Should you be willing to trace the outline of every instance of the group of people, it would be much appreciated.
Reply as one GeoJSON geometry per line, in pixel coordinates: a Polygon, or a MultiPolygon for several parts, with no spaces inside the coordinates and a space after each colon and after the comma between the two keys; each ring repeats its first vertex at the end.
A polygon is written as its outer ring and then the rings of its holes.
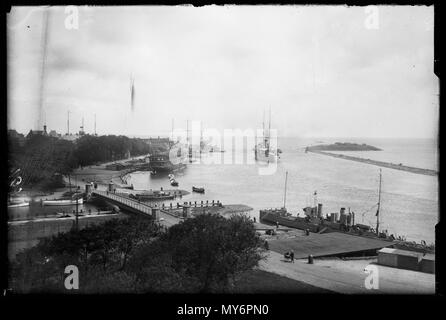
{"type": "Polygon", "coordinates": [[[289,259],[293,264],[294,262],[294,251],[292,250],[287,252],[284,255],[285,259],[289,259]]]}

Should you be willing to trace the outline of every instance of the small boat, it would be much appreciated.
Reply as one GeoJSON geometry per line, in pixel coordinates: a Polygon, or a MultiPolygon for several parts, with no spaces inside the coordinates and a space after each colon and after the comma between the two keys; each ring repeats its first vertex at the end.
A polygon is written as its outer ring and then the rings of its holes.
{"type": "Polygon", "coordinates": [[[171,186],[178,186],[179,185],[177,181],[173,179],[171,181],[170,179],[171,186]]]}
{"type": "Polygon", "coordinates": [[[83,198],[79,198],[78,200],[74,199],[68,199],[50,200],[43,200],[42,203],[45,206],[59,206],[70,205],[83,204],[83,198]]]}
{"type": "Polygon", "coordinates": [[[8,208],[25,207],[29,206],[29,202],[21,201],[23,202],[11,202],[9,205],[8,203],[8,208]]]}
{"type": "Polygon", "coordinates": [[[129,197],[138,200],[163,200],[174,199],[175,195],[169,192],[159,191],[153,191],[155,192],[148,193],[134,194],[130,194],[129,197]]]}
{"type": "Polygon", "coordinates": [[[205,193],[205,189],[202,187],[194,187],[193,185],[192,190],[193,192],[200,193],[205,193]]]}

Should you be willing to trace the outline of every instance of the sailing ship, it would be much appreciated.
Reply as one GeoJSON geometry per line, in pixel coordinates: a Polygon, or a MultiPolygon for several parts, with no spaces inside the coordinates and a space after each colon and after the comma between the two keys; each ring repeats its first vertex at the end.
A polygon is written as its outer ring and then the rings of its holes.
{"type": "Polygon", "coordinates": [[[268,130],[265,130],[265,120],[263,119],[262,127],[263,125],[262,141],[259,143],[257,143],[257,135],[256,137],[256,141],[254,150],[255,154],[255,160],[262,162],[273,163],[277,161],[279,157],[278,154],[278,150],[273,150],[271,144],[271,137],[270,133],[271,129],[271,110],[270,108],[269,117],[269,121],[268,130]]]}
{"type": "Polygon", "coordinates": [[[187,155],[183,147],[179,141],[174,141],[173,132],[173,123],[172,125],[172,134],[171,138],[161,138],[159,137],[154,139],[152,138],[148,141],[151,147],[151,153],[149,157],[149,167],[153,173],[164,172],[172,172],[186,168],[187,155]],[[175,159],[171,158],[173,155],[175,159]]]}

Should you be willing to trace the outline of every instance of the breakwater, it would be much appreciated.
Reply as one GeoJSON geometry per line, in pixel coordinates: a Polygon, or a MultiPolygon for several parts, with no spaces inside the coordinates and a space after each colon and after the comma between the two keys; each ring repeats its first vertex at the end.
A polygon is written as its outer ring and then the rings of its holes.
{"type": "Polygon", "coordinates": [[[312,150],[308,147],[308,152],[310,152],[343,159],[353,161],[369,164],[377,166],[384,167],[397,170],[405,171],[413,173],[433,176],[437,176],[438,174],[437,170],[419,168],[415,167],[407,166],[400,164],[395,164],[393,163],[374,160],[357,157],[340,154],[331,153],[322,151],[312,150]]]}

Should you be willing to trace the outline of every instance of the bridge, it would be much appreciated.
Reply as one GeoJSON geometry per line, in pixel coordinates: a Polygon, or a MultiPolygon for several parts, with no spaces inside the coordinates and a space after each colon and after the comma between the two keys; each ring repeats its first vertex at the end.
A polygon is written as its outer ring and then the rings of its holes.
{"type": "Polygon", "coordinates": [[[146,203],[141,202],[122,195],[107,191],[92,190],[90,194],[113,204],[126,211],[129,211],[134,213],[152,217],[156,220],[162,225],[166,227],[170,227],[175,224],[179,223],[181,220],[180,218],[171,214],[167,211],[161,209],[157,206],[152,206],[146,203]]]}

